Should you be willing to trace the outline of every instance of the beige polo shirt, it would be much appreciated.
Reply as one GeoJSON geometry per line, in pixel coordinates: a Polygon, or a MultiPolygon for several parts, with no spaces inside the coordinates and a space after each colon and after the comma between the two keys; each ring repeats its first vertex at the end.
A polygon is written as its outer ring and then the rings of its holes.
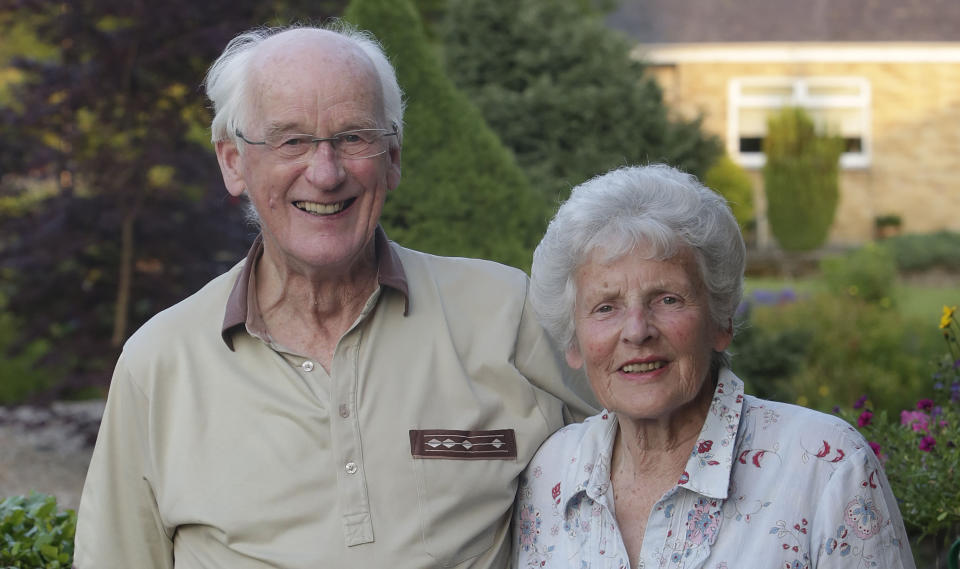
{"type": "Polygon", "coordinates": [[[74,563],[80,569],[187,569],[507,567],[510,546],[508,526],[519,475],[542,441],[572,416],[580,418],[592,412],[585,400],[593,401],[585,382],[567,373],[526,303],[527,281],[523,272],[486,261],[437,257],[405,249],[391,242],[377,229],[380,285],[351,329],[339,341],[329,374],[321,366],[270,342],[254,301],[252,264],[263,249],[258,240],[247,259],[181,303],[157,315],[129,339],[116,366],[105,413],[80,504],[74,563]]]}

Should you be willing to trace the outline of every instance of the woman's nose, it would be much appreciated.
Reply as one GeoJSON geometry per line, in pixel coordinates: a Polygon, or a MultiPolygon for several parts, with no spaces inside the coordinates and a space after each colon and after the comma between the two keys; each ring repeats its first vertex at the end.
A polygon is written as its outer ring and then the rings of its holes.
{"type": "Polygon", "coordinates": [[[641,344],[649,340],[658,336],[658,331],[650,313],[646,310],[642,308],[638,308],[628,310],[622,333],[622,338],[624,342],[636,344],[641,344]]]}

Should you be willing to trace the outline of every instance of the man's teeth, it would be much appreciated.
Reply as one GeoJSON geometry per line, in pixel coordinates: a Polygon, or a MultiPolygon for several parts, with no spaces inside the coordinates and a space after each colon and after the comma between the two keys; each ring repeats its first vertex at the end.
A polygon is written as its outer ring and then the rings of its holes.
{"type": "Polygon", "coordinates": [[[320,215],[328,215],[336,213],[344,209],[346,201],[342,201],[331,204],[322,204],[314,202],[302,201],[298,201],[293,203],[297,208],[310,213],[320,215]]]}
{"type": "Polygon", "coordinates": [[[666,363],[662,361],[657,361],[655,362],[632,364],[628,364],[622,367],[622,370],[626,373],[635,373],[640,372],[640,373],[652,371],[661,368],[666,363]]]}

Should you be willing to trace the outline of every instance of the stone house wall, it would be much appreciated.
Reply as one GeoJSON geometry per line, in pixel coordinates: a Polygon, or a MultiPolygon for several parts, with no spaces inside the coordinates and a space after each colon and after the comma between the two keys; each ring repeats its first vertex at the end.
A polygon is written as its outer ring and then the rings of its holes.
{"type": "MultiPolygon", "coordinates": [[[[903,233],[926,233],[941,230],[960,231],[960,61],[921,62],[911,61],[839,61],[743,62],[698,60],[672,63],[653,59],[649,68],[664,90],[665,99],[674,111],[689,117],[702,113],[704,129],[727,141],[728,85],[734,78],[762,76],[811,77],[824,76],[851,76],[864,78],[869,82],[871,94],[870,112],[872,139],[871,161],[867,168],[842,168],[840,178],[840,202],[827,245],[844,246],[860,244],[875,238],[874,218],[879,215],[896,214],[902,218],[903,233]]],[[[769,230],[766,226],[761,171],[748,169],[755,182],[758,217],[758,245],[769,245],[769,230]]]]}

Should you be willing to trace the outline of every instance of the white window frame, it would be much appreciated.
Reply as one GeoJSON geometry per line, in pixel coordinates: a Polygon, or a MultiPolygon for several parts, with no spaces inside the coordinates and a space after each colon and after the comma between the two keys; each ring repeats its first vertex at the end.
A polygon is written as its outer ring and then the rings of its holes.
{"type": "Polygon", "coordinates": [[[872,153],[871,116],[871,91],[869,81],[864,77],[832,76],[798,77],[759,76],[734,78],[728,82],[727,150],[729,155],[742,166],[749,168],[761,168],[765,163],[765,155],[761,152],[740,152],[739,110],[743,108],[777,109],[790,106],[812,109],[829,108],[860,109],[861,148],[859,152],[844,152],[840,159],[840,168],[849,169],[866,168],[870,166],[872,153]],[[810,86],[854,87],[859,94],[843,95],[810,95],[810,86]],[[786,96],[774,95],[745,95],[742,88],[751,86],[782,88],[789,87],[792,94],[786,96]]]}

